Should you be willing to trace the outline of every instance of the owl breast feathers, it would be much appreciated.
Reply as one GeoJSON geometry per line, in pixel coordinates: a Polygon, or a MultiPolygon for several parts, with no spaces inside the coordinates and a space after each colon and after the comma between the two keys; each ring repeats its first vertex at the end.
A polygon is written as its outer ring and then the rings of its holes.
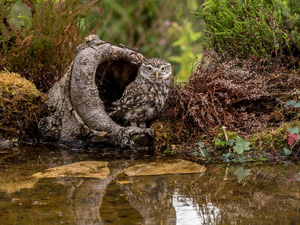
{"type": "Polygon", "coordinates": [[[172,70],[171,65],[162,59],[152,58],[142,64],[139,70],[136,78],[133,82],[128,85],[123,93],[122,97],[117,101],[113,103],[111,109],[112,107],[113,112],[109,115],[114,118],[124,118],[130,122],[131,126],[135,126],[139,125],[141,127],[146,128],[146,122],[155,118],[163,109],[168,96],[172,80],[172,70]]]}

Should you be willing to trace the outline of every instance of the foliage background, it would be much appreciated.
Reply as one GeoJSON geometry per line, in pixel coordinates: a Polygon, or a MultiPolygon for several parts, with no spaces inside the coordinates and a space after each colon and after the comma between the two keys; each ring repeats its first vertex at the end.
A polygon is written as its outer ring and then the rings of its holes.
{"type": "Polygon", "coordinates": [[[203,48],[209,52],[215,51],[221,60],[225,60],[229,58],[236,58],[245,59],[253,55],[259,58],[272,59],[271,61],[281,60],[286,65],[293,64],[293,61],[298,61],[298,57],[300,52],[300,47],[299,43],[300,39],[299,29],[300,21],[299,13],[300,9],[300,4],[298,0],[208,0],[197,10],[196,15],[203,20],[206,25],[205,31],[207,35],[202,37],[203,48]]]}
{"type": "Polygon", "coordinates": [[[299,13],[299,1],[295,0],[208,0],[197,10],[196,14],[206,25],[205,31],[206,35],[202,41],[204,56],[197,64],[195,70],[191,75],[186,86],[182,87],[177,86],[175,92],[171,95],[173,99],[169,107],[170,119],[177,118],[174,122],[183,122],[184,126],[191,134],[191,139],[199,137],[200,133],[213,134],[215,130],[224,125],[231,130],[237,132],[245,137],[269,127],[279,127],[282,122],[299,119],[300,115],[298,110],[285,104],[290,100],[298,100],[297,92],[300,88],[299,74],[300,50],[299,42],[300,38],[299,27],[300,22],[299,13]]]}
{"type": "MultiPolygon", "coordinates": [[[[103,0],[103,12],[101,24],[95,33],[103,40],[117,44],[121,43],[139,49],[140,52],[148,58],[159,57],[171,62],[175,69],[178,82],[186,81],[191,71],[193,62],[195,61],[196,57],[201,58],[201,46],[198,41],[202,34],[201,32],[204,26],[199,24],[199,19],[192,13],[202,4],[202,0],[172,0],[168,1],[150,0],[131,1],[129,0],[103,0]]],[[[13,24],[20,27],[24,25],[24,21],[28,21],[30,12],[27,6],[19,0],[13,7],[10,17],[13,24]]],[[[87,20],[90,25],[101,18],[100,11],[94,10],[89,16],[87,20]]]]}
{"type": "Polygon", "coordinates": [[[196,57],[201,57],[201,46],[196,38],[200,38],[203,27],[199,25],[199,19],[192,13],[202,4],[202,0],[180,0],[160,1],[150,0],[132,1],[126,0],[124,1],[116,0],[104,1],[104,12],[101,27],[96,31],[99,37],[104,40],[108,40],[115,43],[122,43],[137,48],[148,58],[160,57],[166,60],[177,66],[176,67],[178,81],[188,80],[187,79],[192,67],[191,65],[195,60],[196,57]]]}
{"type": "Polygon", "coordinates": [[[45,91],[49,90],[54,83],[62,77],[65,72],[67,67],[73,59],[75,54],[75,48],[84,41],[85,37],[98,28],[100,24],[100,20],[91,23],[87,22],[87,17],[94,11],[98,10],[99,15],[101,16],[101,5],[102,1],[97,0],[85,1],[81,3],[76,0],[61,1],[45,0],[46,1],[22,0],[23,6],[30,10],[29,14],[18,14],[18,18],[23,22],[16,27],[13,22],[17,21],[12,13],[19,0],[1,0],[0,3],[0,70],[6,70],[18,73],[35,84],[38,89],[45,91]]]}

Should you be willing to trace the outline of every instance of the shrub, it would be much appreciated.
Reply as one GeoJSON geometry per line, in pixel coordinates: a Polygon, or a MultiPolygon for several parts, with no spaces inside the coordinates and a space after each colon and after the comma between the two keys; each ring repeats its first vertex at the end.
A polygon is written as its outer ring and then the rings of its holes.
{"type": "Polygon", "coordinates": [[[204,3],[196,13],[204,22],[207,28],[206,44],[202,41],[204,52],[204,57],[196,66],[195,70],[184,87],[180,86],[175,87],[168,102],[167,115],[169,119],[183,122],[184,128],[190,132],[192,139],[196,138],[202,131],[212,136],[215,129],[224,125],[229,129],[245,136],[262,130],[268,126],[279,126],[280,122],[294,118],[299,117],[299,109],[286,107],[286,103],[291,99],[295,100],[297,96],[296,89],[300,88],[299,71],[295,70],[300,50],[298,38],[300,37],[298,30],[300,21],[298,13],[300,9],[294,7],[299,6],[299,2],[294,0],[283,1],[279,0],[209,0],[204,3]],[[291,65],[295,65],[290,69],[286,68],[291,65]]]}
{"type": "Polygon", "coordinates": [[[179,86],[175,87],[169,100],[166,113],[169,118],[174,120],[183,122],[184,126],[191,134],[191,138],[196,138],[199,133],[206,132],[209,136],[215,127],[225,125],[230,130],[238,132],[245,135],[260,131],[264,128],[271,125],[276,126],[283,120],[290,120],[296,116],[300,109],[286,107],[286,102],[292,98],[296,99],[298,94],[296,90],[300,87],[300,79],[299,72],[293,71],[288,71],[273,65],[264,65],[264,59],[257,60],[254,56],[244,60],[234,60],[217,63],[213,58],[207,66],[205,61],[199,62],[193,75],[190,76],[188,84],[183,87],[179,86]],[[283,115],[280,121],[277,120],[277,114],[283,115]]]}
{"type": "Polygon", "coordinates": [[[98,28],[101,19],[92,24],[92,29],[87,23],[87,18],[95,7],[100,11],[99,0],[85,1],[81,4],[77,0],[59,1],[48,0],[42,1],[24,0],[23,2],[30,8],[31,14],[29,21],[25,21],[25,26],[20,28],[14,27],[9,21],[9,15],[12,6],[16,1],[1,1],[0,6],[0,54],[2,57],[0,64],[0,69],[6,68],[20,74],[24,77],[34,82],[38,88],[46,91],[58,80],[62,77],[68,64],[72,61],[75,53],[75,49],[92,30],[91,34],[98,28]]]}
{"type": "Polygon", "coordinates": [[[233,58],[237,57],[242,59],[246,59],[251,55],[255,55],[258,57],[270,58],[276,56],[282,57],[286,63],[291,63],[291,59],[285,56],[291,56],[295,57],[299,56],[300,50],[300,39],[299,28],[300,28],[299,9],[300,3],[296,0],[289,0],[285,1],[279,0],[209,0],[202,5],[196,13],[205,23],[207,30],[206,43],[202,39],[203,48],[209,51],[215,51],[222,60],[228,57],[233,58]]]}

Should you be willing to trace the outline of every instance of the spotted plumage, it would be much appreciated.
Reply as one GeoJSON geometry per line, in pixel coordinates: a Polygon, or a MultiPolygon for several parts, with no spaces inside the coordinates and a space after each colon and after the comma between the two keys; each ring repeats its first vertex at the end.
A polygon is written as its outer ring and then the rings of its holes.
{"type": "Polygon", "coordinates": [[[122,117],[130,122],[131,126],[137,126],[145,128],[146,126],[146,122],[153,119],[161,112],[164,107],[166,100],[168,96],[171,84],[172,78],[172,70],[171,65],[162,59],[153,58],[148,60],[142,64],[139,70],[136,78],[133,82],[128,85],[123,93],[122,97],[117,101],[112,104],[113,113],[109,114],[113,117],[122,117]]]}

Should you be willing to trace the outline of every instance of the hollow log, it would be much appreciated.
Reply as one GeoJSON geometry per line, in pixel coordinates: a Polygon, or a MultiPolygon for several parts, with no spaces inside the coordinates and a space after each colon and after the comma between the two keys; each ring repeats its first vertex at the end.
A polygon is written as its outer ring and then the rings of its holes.
{"type": "Polygon", "coordinates": [[[78,148],[89,147],[94,147],[98,148],[109,147],[131,148],[136,147],[146,147],[150,146],[153,138],[154,132],[151,128],[144,129],[136,127],[124,127],[118,124],[108,116],[107,111],[112,103],[120,98],[127,85],[131,83],[137,75],[138,70],[141,64],[147,59],[135,49],[123,45],[119,47],[111,43],[102,41],[95,35],[91,35],[86,38],[86,42],[80,45],[76,48],[76,57],[68,69],[67,73],[52,87],[48,93],[48,99],[46,103],[48,107],[49,113],[48,117],[43,118],[39,123],[43,143],[55,142],[78,148]]]}

